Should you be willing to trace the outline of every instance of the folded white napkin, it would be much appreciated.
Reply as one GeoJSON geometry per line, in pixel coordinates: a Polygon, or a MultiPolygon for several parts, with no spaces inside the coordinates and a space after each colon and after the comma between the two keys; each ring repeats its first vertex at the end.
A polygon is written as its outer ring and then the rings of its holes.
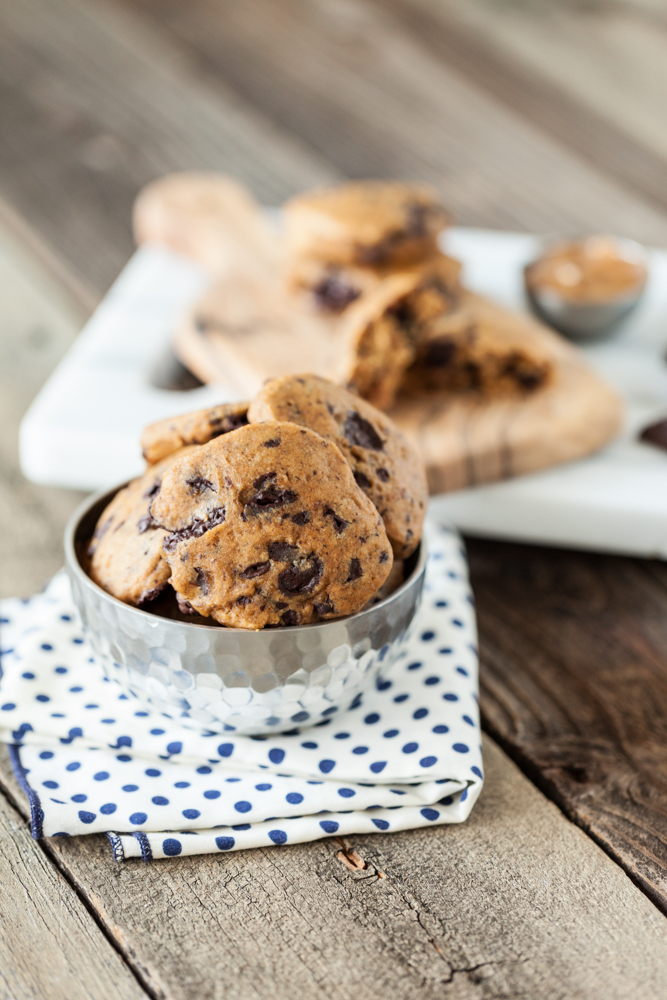
{"type": "Polygon", "coordinates": [[[26,601],[11,599],[0,602],[2,633],[0,685],[0,740],[10,744],[14,770],[31,803],[33,837],[107,832],[117,861],[132,856],[155,858],[303,842],[327,836],[397,830],[465,820],[482,788],[482,768],[477,690],[476,627],[465,558],[459,536],[447,527],[428,525],[429,556],[424,597],[412,635],[398,660],[377,683],[348,709],[317,725],[266,738],[186,729],[174,713],[157,711],[122,692],[95,660],[85,638],[64,572],[57,575],[42,593],[26,601]]]}

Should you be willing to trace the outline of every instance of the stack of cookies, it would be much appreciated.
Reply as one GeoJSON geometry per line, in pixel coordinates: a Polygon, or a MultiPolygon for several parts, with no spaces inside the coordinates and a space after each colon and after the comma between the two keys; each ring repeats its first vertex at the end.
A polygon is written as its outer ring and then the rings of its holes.
{"type": "Polygon", "coordinates": [[[225,405],[152,424],[142,436],[147,472],[117,493],[100,517],[88,549],[88,571],[93,580],[119,600],[160,613],[169,613],[170,601],[193,620],[210,619],[222,625],[251,629],[304,624],[354,614],[403,581],[403,563],[419,545],[427,499],[425,473],[420,459],[388,417],[367,402],[320,376],[302,375],[271,380],[250,403],[225,405]]]}
{"type": "Polygon", "coordinates": [[[507,314],[467,291],[460,282],[460,264],[438,250],[438,236],[449,220],[435,193],[426,187],[392,182],[362,181],[311,192],[295,197],[284,206],[286,249],[286,279],[289,288],[320,314],[339,315],[345,362],[344,380],[360,395],[382,409],[390,408],[402,387],[416,393],[432,390],[459,391],[474,390],[485,395],[525,395],[545,384],[551,372],[552,360],[527,347],[525,335],[507,322],[507,314]]]}

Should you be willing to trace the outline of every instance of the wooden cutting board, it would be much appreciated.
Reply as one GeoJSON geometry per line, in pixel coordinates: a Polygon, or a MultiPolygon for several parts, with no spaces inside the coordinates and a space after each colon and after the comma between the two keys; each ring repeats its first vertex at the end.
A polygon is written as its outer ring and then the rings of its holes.
{"type": "MultiPolygon", "coordinates": [[[[334,380],[341,379],[343,351],[339,321],[315,314],[286,292],[282,275],[280,243],[262,213],[227,179],[213,174],[183,174],[166,177],[144,189],[135,206],[135,231],[138,242],[159,242],[193,257],[213,273],[212,287],[176,330],[174,347],[181,360],[204,382],[224,382],[251,398],[268,378],[301,371],[319,374],[334,380]]],[[[624,412],[618,395],[590,369],[576,349],[531,316],[514,313],[470,293],[476,309],[487,314],[496,324],[511,325],[515,334],[553,359],[554,375],[547,386],[521,399],[482,399],[474,393],[431,393],[400,397],[390,415],[423,455],[432,493],[440,493],[520,475],[580,458],[597,450],[618,433],[624,412]]]]}

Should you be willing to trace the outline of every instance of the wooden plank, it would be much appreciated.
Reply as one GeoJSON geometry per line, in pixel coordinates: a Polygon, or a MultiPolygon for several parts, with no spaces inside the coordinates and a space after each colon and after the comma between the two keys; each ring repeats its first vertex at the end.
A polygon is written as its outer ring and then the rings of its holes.
{"type": "Polygon", "coordinates": [[[0,194],[43,235],[45,242],[68,263],[80,281],[103,293],[132,252],[129,212],[139,187],[163,172],[185,168],[213,168],[242,177],[262,200],[273,204],[305,186],[332,179],[336,172],[298,140],[278,131],[272,123],[221,85],[207,89],[189,61],[139,17],[98,0],[55,0],[51,2],[1,0],[0,5],[0,194]]]}
{"type": "MultiPolygon", "coordinates": [[[[147,996],[114,948],[105,937],[82,901],[31,836],[22,817],[0,793],[0,911],[2,918],[0,933],[0,996],[9,1000],[138,1000],[147,996]]],[[[6,766],[6,750],[3,746],[3,760],[6,766]]]]}
{"type": "Polygon", "coordinates": [[[481,703],[485,725],[548,795],[578,824],[589,832],[663,910],[667,913],[667,741],[664,736],[667,707],[667,564],[660,562],[474,540],[468,542],[472,579],[478,607],[482,660],[481,703]]]}
{"type": "Polygon", "coordinates": [[[346,174],[354,176],[401,176],[433,182],[463,224],[544,231],[587,228],[620,231],[646,242],[665,243],[667,213],[652,211],[645,199],[599,169],[595,169],[546,131],[449,66],[431,43],[409,33],[387,6],[362,0],[350,3],[291,0],[201,0],[186,7],[163,0],[124,0],[127,5],[151,15],[205,72],[210,83],[230,85],[292,134],[298,134],[346,174]]]}
{"type": "Polygon", "coordinates": [[[660,995],[667,977],[667,922],[612,861],[548,802],[489,739],[485,743],[487,785],[468,822],[458,827],[440,827],[398,834],[350,838],[345,846],[332,838],[309,845],[161,861],[113,863],[104,837],[50,840],[48,848],[60,869],[94,909],[153,994],[173,1000],[248,1000],[270,995],[276,1000],[368,997],[394,1000],[489,1000],[494,997],[528,996],[533,1000],[575,996],[584,1000],[650,1000],[660,995]]]}

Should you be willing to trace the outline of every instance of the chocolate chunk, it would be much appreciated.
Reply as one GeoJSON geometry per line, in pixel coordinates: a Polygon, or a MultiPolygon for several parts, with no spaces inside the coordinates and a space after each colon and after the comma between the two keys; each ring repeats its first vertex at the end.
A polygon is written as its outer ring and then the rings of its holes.
{"type": "Polygon", "coordinates": [[[200,494],[208,490],[212,490],[215,491],[215,488],[210,481],[200,476],[196,476],[186,481],[191,493],[196,494],[200,494]]]}
{"type": "Polygon", "coordinates": [[[434,341],[428,346],[423,362],[425,366],[430,367],[440,368],[448,366],[452,361],[456,352],[456,345],[453,339],[446,338],[442,338],[434,341]]]}
{"type": "Polygon", "coordinates": [[[240,414],[227,415],[221,418],[217,418],[209,419],[209,424],[213,432],[211,436],[213,438],[230,432],[248,424],[247,414],[244,413],[240,414]]]}
{"type": "Polygon", "coordinates": [[[209,594],[209,582],[208,577],[205,571],[199,568],[195,568],[195,583],[200,589],[203,595],[205,596],[209,594]]]}
{"type": "Polygon", "coordinates": [[[341,534],[350,523],[340,517],[331,507],[327,506],[323,509],[323,517],[331,517],[336,534],[341,534]]]}
{"type": "Polygon", "coordinates": [[[544,380],[546,374],[539,372],[524,372],[516,372],[515,375],[516,379],[524,389],[531,391],[539,387],[544,380]]]}
{"type": "Polygon", "coordinates": [[[181,613],[189,615],[194,615],[198,614],[195,608],[185,599],[181,595],[177,593],[176,596],[179,609],[181,613]]]}
{"type": "Polygon", "coordinates": [[[390,478],[389,472],[384,468],[378,468],[376,471],[378,478],[383,482],[388,482],[390,478]]]}
{"type": "Polygon", "coordinates": [[[355,288],[341,278],[338,274],[333,273],[324,277],[312,290],[318,307],[324,310],[332,312],[339,312],[344,309],[361,294],[359,289],[355,288]]]}
{"type": "Polygon", "coordinates": [[[139,533],[142,534],[149,530],[157,529],[158,525],[155,522],[150,514],[143,515],[137,523],[137,528],[139,533]]]}
{"type": "Polygon", "coordinates": [[[254,481],[253,485],[255,489],[261,489],[269,482],[277,478],[277,473],[274,471],[272,471],[264,474],[254,481]]]}
{"type": "Polygon", "coordinates": [[[353,474],[355,480],[359,486],[363,489],[369,489],[372,485],[370,480],[362,471],[356,470],[353,474]]]}
{"type": "Polygon", "coordinates": [[[334,611],[334,606],[328,599],[323,602],[314,604],[314,608],[319,617],[323,617],[326,615],[332,614],[334,611]]]}
{"type": "Polygon", "coordinates": [[[291,519],[296,525],[303,525],[307,524],[310,520],[310,513],[307,511],[302,511],[292,516],[291,519]]]}
{"type": "Polygon", "coordinates": [[[349,574],[346,583],[355,581],[359,579],[363,576],[363,570],[360,561],[356,558],[351,558],[349,566],[349,574]]]}
{"type": "Polygon", "coordinates": [[[258,491],[244,507],[244,518],[249,513],[257,514],[263,510],[277,508],[293,502],[297,499],[297,495],[294,491],[282,489],[278,489],[275,485],[271,484],[264,489],[258,491]]]}
{"type": "Polygon", "coordinates": [[[298,619],[297,615],[295,611],[291,609],[285,612],[284,612],[280,619],[282,624],[285,626],[293,626],[298,624],[298,619]]]}
{"type": "Polygon", "coordinates": [[[278,609],[283,609],[288,607],[288,604],[285,602],[284,602],[279,601],[275,602],[275,607],[278,609]]]}
{"type": "Polygon", "coordinates": [[[159,479],[154,482],[144,494],[144,499],[152,499],[156,496],[159,491],[161,487],[161,480],[159,479]]]}
{"type": "Polygon", "coordinates": [[[389,558],[389,553],[386,551],[382,551],[380,554],[379,558],[379,562],[381,563],[385,563],[389,558]]]}
{"type": "Polygon", "coordinates": [[[641,432],[639,436],[641,440],[667,451],[667,419],[646,426],[641,432]]]}
{"type": "Polygon", "coordinates": [[[167,586],[166,581],[156,587],[143,591],[136,605],[141,608],[146,604],[151,602],[157,598],[167,586]]]}
{"type": "Polygon", "coordinates": [[[288,596],[312,592],[322,576],[323,570],[323,564],[316,556],[312,555],[300,565],[294,565],[282,571],[278,576],[278,585],[281,592],[288,596]]]}
{"type": "Polygon", "coordinates": [[[280,438],[271,439],[267,440],[262,444],[266,448],[275,448],[279,446],[281,442],[280,438]]]}
{"type": "Polygon", "coordinates": [[[252,602],[252,597],[246,596],[242,596],[236,599],[236,604],[242,606],[246,606],[252,602]]]}
{"type": "Polygon", "coordinates": [[[344,434],[350,444],[373,450],[383,450],[384,445],[382,440],[370,422],[365,419],[356,411],[349,411],[343,427],[344,434]]]}
{"type": "Polygon", "coordinates": [[[200,537],[209,530],[224,522],[226,513],[224,506],[210,511],[206,520],[202,520],[197,518],[191,524],[184,528],[173,531],[163,539],[163,547],[165,551],[172,552],[180,541],[195,537],[200,537]]]}
{"type": "Polygon", "coordinates": [[[271,542],[268,547],[269,559],[280,562],[288,562],[293,560],[299,555],[299,551],[298,547],[289,544],[285,542],[271,542]]]}
{"type": "Polygon", "coordinates": [[[250,565],[243,570],[240,575],[246,579],[252,579],[264,575],[270,571],[271,565],[270,561],[263,561],[265,562],[260,562],[250,565]]]}

